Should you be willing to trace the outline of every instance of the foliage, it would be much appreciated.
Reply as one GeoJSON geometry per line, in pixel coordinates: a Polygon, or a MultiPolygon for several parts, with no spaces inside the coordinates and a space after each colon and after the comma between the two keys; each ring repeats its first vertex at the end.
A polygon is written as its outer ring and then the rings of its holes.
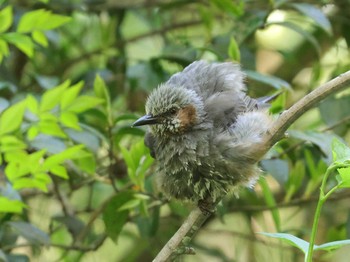
{"type": "MultiPolygon", "coordinates": [[[[129,127],[143,113],[145,100],[149,91],[194,60],[225,61],[238,61],[245,72],[250,95],[256,97],[283,91],[272,104],[271,111],[275,116],[318,85],[350,69],[349,49],[350,37],[348,28],[350,4],[343,0],[305,2],[278,0],[262,1],[226,0],[185,1],[181,0],[133,1],[48,1],[0,1],[0,261],[90,261],[98,259],[105,261],[150,261],[177,229],[193,205],[166,199],[157,189],[153,176],[154,171],[153,160],[143,142],[144,129],[129,127]]],[[[311,261],[311,257],[325,261],[348,261],[342,250],[349,250],[350,222],[347,201],[349,197],[349,127],[350,98],[349,91],[330,97],[295,123],[285,139],[278,143],[260,163],[265,173],[254,190],[241,189],[240,198],[226,197],[218,207],[218,216],[210,220],[193,244],[197,251],[196,257],[186,257],[185,261],[220,259],[224,261],[311,261]],[[306,256],[280,242],[263,243],[272,240],[262,235],[275,237],[300,249],[306,256]],[[331,253],[313,252],[319,250],[336,250],[331,253]],[[262,231],[271,233],[255,234],[262,231]]]]}

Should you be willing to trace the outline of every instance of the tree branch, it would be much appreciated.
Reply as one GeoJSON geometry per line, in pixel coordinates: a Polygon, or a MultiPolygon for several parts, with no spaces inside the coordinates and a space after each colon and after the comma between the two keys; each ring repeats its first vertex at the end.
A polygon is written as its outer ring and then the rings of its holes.
{"type": "MultiPolygon", "coordinates": [[[[307,111],[313,107],[322,100],[328,96],[332,95],[350,85],[350,71],[342,74],[317,88],[297,102],[287,110],[283,112],[268,131],[263,140],[263,145],[262,143],[263,150],[260,148],[256,148],[264,154],[277,142],[283,137],[286,130],[301,116],[307,111]]],[[[191,212],[183,224],[158,254],[154,260],[156,262],[168,261],[172,256],[181,254],[181,249],[179,250],[180,245],[186,245],[184,241],[189,242],[198,231],[209,216],[210,215],[202,213],[198,207],[191,211],[191,212]],[[173,251],[177,251],[175,255],[173,251]]]]}

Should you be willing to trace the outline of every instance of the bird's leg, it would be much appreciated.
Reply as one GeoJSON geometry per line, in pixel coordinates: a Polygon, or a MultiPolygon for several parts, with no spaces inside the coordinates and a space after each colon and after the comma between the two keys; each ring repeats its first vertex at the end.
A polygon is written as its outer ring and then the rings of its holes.
{"type": "Polygon", "coordinates": [[[202,212],[204,214],[207,216],[208,216],[214,213],[216,209],[215,208],[215,202],[209,197],[205,198],[198,201],[198,206],[199,208],[202,212]]]}

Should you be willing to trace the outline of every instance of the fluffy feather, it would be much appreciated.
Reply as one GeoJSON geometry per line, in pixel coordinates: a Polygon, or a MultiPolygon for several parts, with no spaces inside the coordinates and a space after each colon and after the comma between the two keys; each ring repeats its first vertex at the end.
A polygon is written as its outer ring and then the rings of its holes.
{"type": "Polygon", "coordinates": [[[266,99],[256,100],[249,97],[245,94],[244,75],[237,64],[229,63],[209,63],[202,61],[197,61],[186,67],[183,71],[172,76],[166,83],[161,85],[150,94],[146,104],[146,111],[148,115],[157,120],[150,128],[145,138],[146,145],[151,149],[151,155],[157,159],[157,178],[159,186],[166,195],[182,200],[199,201],[210,198],[214,201],[234,188],[243,185],[251,185],[259,173],[256,163],[260,159],[262,150],[257,150],[264,134],[271,124],[271,119],[266,110],[266,99]]]}

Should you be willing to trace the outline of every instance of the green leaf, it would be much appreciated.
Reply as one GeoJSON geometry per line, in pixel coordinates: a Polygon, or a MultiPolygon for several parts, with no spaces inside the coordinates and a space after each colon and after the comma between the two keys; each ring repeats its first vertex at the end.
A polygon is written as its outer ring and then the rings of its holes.
{"type": "Polygon", "coordinates": [[[261,177],[261,179],[259,179],[259,183],[262,188],[264,198],[268,207],[275,207],[271,209],[272,217],[273,219],[277,230],[279,231],[281,227],[281,222],[279,213],[278,208],[276,208],[277,205],[273,194],[270,189],[264,177],[261,177]]]}
{"type": "Polygon", "coordinates": [[[48,41],[45,35],[42,31],[41,31],[36,30],[32,32],[32,36],[33,40],[39,44],[44,47],[47,47],[48,45],[48,41]]]}
{"type": "Polygon", "coordinates": [[[25,111],[26,105],[26,101],[21,101],[11,106],[4,111],[0,116],[0,136],[14,131],[18,129],[20,126],[23,120],[23,116],[25,111]]]}
{"type": "Polygon", "coordinates": [[[318,146],[322,151],[327,158],[327,163],[331,162],[332,155],[331,154],[332,150],[331,149],[331,145],[334,138],[338,136],[335,135],[330,133],[311,131],[304,131],[304,132],[296,130],[289,130],[288,133],[290,137],[297,138],[305,141],[310,142],[318,146]]]}
{"type": "Polygon", "coordinates": [[[302,185],[303,180],[305,175],[305,165],[303,161],[302,160],[298,160],[293,167],[290,172],[289,179],[286,185],[286,190],[287,192],[285,198],[285,202],[288,202],[293,195],[299,190],[302,185]]]}
{"type": "Polygon", "coordinates": [[[137,184],[137,182],[135,178],[136,168],[137,168],[135,164],[131,154],[125,147],[121,146],[120,149],[124,160],[127,166],[128,172],[128,174],[130,178],[134,184],[137,184]]]}
{"type": "Polygon", "coordinates": [[[28,155],[28,163],[30,164],[29,167],[30,172],[33,173],[37,172],[41,163],[41,161],[43,158],[47,150],[43,149],[42,150],[32,153],[28,155]]]}
{"type": "Polygon", "coordinates": [[[237,4],[237,1],[227,0],[210,0],[211,4],[212,3],[221,10],[225,12],[227,12],[235,16],[240,16],[243,14],[244,10],[244,1],[239,1],[237,4]]]}
{"type": "Polygon", "coordinates": [[[289,83],[279,78],[272,76],[264,75],[257,72],[256,71],[246,70],[245,72],[249,78],[254,80],[265,84],[273,87],[276,89],[287,89],[291,90],[291,87],[289,83]]]}
{"type": "Polygon", "coordinates": [[[38,125],[39,131],[44,134],[60,137],[65,138],[66,136],[66,135],[56,121],[40,121],[38,125]]]}
{"type": "Polygon", "coordinates": [[[80,113],[92,108],[94,108],[98,105],[102,103],[103,103],[103,101],[102,99],[90,96],[78,96],[74,101],[74,103],[70,105],[67,109],[67,111],[75,112],[76,113],[80,113]]]}
{"type": "Polygon", "coordinates": [[[0,213],[4,212],[7,213],[22,213],[23,209],[27,206],[25,204],[18,200],[11,200],[3,196],[0,196],[0,213]]]}
{"type": "Polygon", "coordinates": [[[50,168],[50,172],[55,175],[64,179],[68,179],[68,176],[67,171],[65,167],[60,165],[56,165],[58,166],[54,166],[50,168]]]}
{"type": "Polygon", "coordinates": [[[48,192],[47,185],[50,184],[45,181],[40,180],[32,178],[28,178],[24,177],[26,178],[19,178],[12,182],[13,183],[13,187],[14,189],[31,188],[36,188],[46,193],[48,192]]]}
{"type": "Polygon", "coordinates": [[[33,174],[33,178],[38,181],[40,181],[47,185],[51,183],[52,183],[52,179],[51,178],[47,173],[40,172],[38,173],[33,174]]]}
{"type": "Polygon", "coordinates": [[[32,126],[28,129],[27,133],[27,137],[29,141],[30,141],[34,140],[39,133],[40,131],[38,126],[32,126]]]}
{"type": "Polygon", "coordinates": [[[301,13],[310,18],[321,28],[327,33],[332,36],[332,29],[331,24],[329,20],[325,14],[319,9],[317,8],[313,5],[305,3],[290,3],[289,5],[301,13]]]}
{"type": "Polygon", "coordinates": [[[350,167],[346,167],[348,168],[341,168],[337,169],[339,176],[337,176],[338,183],[340,188],[350,188],[350,167]]]}
{"type": "Polygon", "coordinates": [[[117,242],[120,233],[127,220],[129,212],[128,208],[127,210],[118,211],[121,207],[132,199],[133,199],[133,193],[128,191],[119,193],[110,200],[103,212],[103,220],[106,227],[106,231],[109,237],[115,242],[117,242]]]}
{"type": "Polygon", "coordinates": [[[59,119],[61,123],[67,127],[77,130],[81,130],[80,126],[79,125],[79,120],[76,114],[72,112],[67,111],[60,113],[60,117],[59,119]]]}
{"type": "Polygon", "coordinates": [[[86,152],[85,156],[81,156],[77,159],[74,159],[74,163],[83,171],[89,174],[94,174],[96,171],[96,162],[94,156],[89,152],[84,151],[86,152]]]}
{"type": "Polygon", "coordinates": [[[114,136],[115,144],[118,145],[119,145],[120,142],[125,135],[141,136],[142,138],[145,134],[145,131],[139,128],[134,128],[130,126],[125,126],[118,129],[114,136]]]}
{"type": "Polygon", "coordinates": [[[296,247],[301,250],[304,254],[307,254],[309,246],[309,244],[308,242],[293,235],[284,233],[270,233],[260,232],[259,234],[265,235],[266,236],[280,239],[289,244],[296,247]]]}
{"type": "Polygon", "coordinates": [[[33,57],[34,51],[34,44],[30,37],[27,36],[23,34],[12,32],[14,33],[7,33],[2,35],[2,38],[8,42],[14,45],[29,57],[33,57]]]}
{"type": "Polygon", "coordinates": [[[40,106],[40,112],[43,112],[48,111],[52,109],[56,106],[58,105],[58,104],[61,100],[64,93],[69,86],[70,85],[70,81],[68,80],[66,81],[60,85],[49,90],[44,93],[41,99],[40,106]]]}
{"type": "Polygon", "coordinates": [[[314,247],[314,250],[319,250],[330,251],[341,248],[342,247],[345,245],[349,245],[350,244],[350,240],[348,239],[346,240],[335,241],[327,243],[314,247]]]}
{"type": "Polygon", "coordinates": [[[350,148],[339,140],[340,139],[334,138],[332,142],[332,150],[333,162],[340,164],[345,163],[349,163],[350,159],[350,148]]]}
{"type": "Polygon", "coordinates": [[[84,83],[85,82],[81,81],[67,89],[63,94],[60,106],[61,106],[61,110],[63,110],[67,109],[70,105],[75,103],[75,100],[82,88],[84,83]]]}
{"type": "Polygon", "coordinates": [[[94,91],[97,97],[103,99],[106,104],[106,110],[108,113],[111,109],[110,100],[110,95],[105,83],[102,78],[98,75],[97,74],[94,83],[94,91]]]}
{"type": "Polygon", "coordinates": [[[84,146],[82,145],[78,145],[71,147],[56,154],[48,157],[44,162],[42,165],[42,169],[47,171],[56,166],[61,164],[65,161],[69,159],[75,159],[81,157],[82,148],[83,150],[84,146]]]}
{"type": "Polygon", "coordinates": [[[25,149],[27,146],[23,141],[14,136],[10,135],[7,135],[0,137],[0,152],[5,153],[9,151],[16,151],[20,149],[25,149]]]}
{"type": "Polygon", "coordinates": [[[38,102],[35,97],[31,95],[27,95],[26,99],[27,107],[32,113],[37,114],[38,112],[38,102]]]}
{"type": "Polygon", "coordinates": [[[14,229],[16,232],[27,240],[32,244],[44,245],[48,246],[50,243],[50,238],[47,233],[46,233],[40,229],[29,223],[20,221],[10,221],[12,222],[7,222],[6,225],[7,225],[14,229]]]}
{"type": "Polygon", "coordinates": [[[0,11],[0,33],[2,33],[8,30],[12,24],[13,20],[12,10],[12,6],[9,5],[0,11]]]}
{"type": "Polygon", "coordinates": [[[129,210],[134,208],[140,205],[141,201],[141,199],[131,199],[125,203],[120,207],[119,207],[117,211],[120,212],[120,211],[129,210]]]}
{"type": "Polygon", "coordinates": [[[319,57],[321,54],[321,49],[319,44],[317,40],[312,34],[293,23],[285,21],[283,22],[276,22],[268,23],[267,26],[270,25],[279,25],[290,29],[301,35],[303,37],[313,46],[319,57]]]}
{"type": "Polygon", "coordinates": [[[341,136],[345,136],[348,131],[347,121],[343,120],[349,117],[350,111],[350,95],[343,95],[339,97],[333,96],[327,97],[323,102],[319,104],[318,108],[321,115],[322,120],[329,126],[333,126],[332,131],[341,136]],[[338,124],[342,122],[344,124],[338,124]],[[333,110],[328,110],[331,108],[333,110]]]}
{"type": "Polygon", "coordinates": [[[43,9],[40,9],[28,12],[27,12],[22,16],[20,20],[18,25],[17,32],[25,33],[30,32],[37,30],[50,30],[58,27],[70,21],[71,19],[70,17],[59,15],[53,14],[49,11],[43,9]]]}
{"type": "Polygon", "coordinates": [[[233,61],[240,62],[240,53],[239,46],[234,37],[231,37],[228,49],[228,54],[229,56],[233,61]]]}
{"type": "Polygon", "coordinates": [[[0,64],[1,62],[2,61],[4,56],[8,56],[9,52],[9,47],[7,43],[7,42],[2,39],[0,39],[0,64]]]}

